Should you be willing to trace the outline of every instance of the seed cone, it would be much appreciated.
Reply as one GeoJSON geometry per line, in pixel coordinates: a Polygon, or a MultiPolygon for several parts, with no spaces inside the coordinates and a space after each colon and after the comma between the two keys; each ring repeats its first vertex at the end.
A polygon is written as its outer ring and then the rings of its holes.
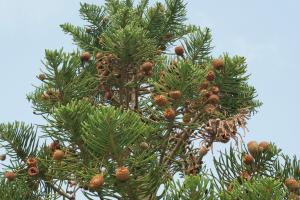
{"type": "Polygon", "coordinates": [[[6,154],[2,154],[1,156],[0,154],[0,161],[4,161],[6,158],[6,154]]]}
{"type": "Polygon", "coordinates": [[[213,71],[209,71],[206,78],[208,81],[213,81],[215,78],[215,73],[213,71]]]}
{"type": "Polygon", "coordinates": [[[214,94],[213,94],[208,98],[208,102],[212,104],[218,104],[220,100],[219,96],[214,94]]]}
{"type": "Polygon", "coordinates": [[[214,86],[209,90],[212,92],[212,93],[218,95],[220,91],[219,88],[220,87],[214,86]]]}
{"type": "Polygon", "coordinates": [[[255,141],[250,141],[247,145],[248,150],[252,155],[256,155],[258,153],[259,149],[258,143],[255,141]]]}
{"type": "Polygon", "coordinates": [[[184,52],[184,48],[182,46],[179,46],[175,47],[175,53],[179,56],[183,56],[184,52]]]}
{"type": "Polygon", "coordinates": [[[186,113],[184,114],[182,119],[184,123],[189,123],[191,121],[191,117],[190,113],[186,113]]]}
{"type": "Polygon", "coordinates": [[[129,171],[127,167],[121,166],[123,167],[118,167],[116,170],[116,178],[121,181],[125,181],[129,179],[129,175],[130,175],[129,171]]]}
{"type": "Polygon", "coordinates": [[[225,65],[225,63],[223,59],[214,59],[212,62],[212,67],[213,65],[214,69],[219,70],[223,69],[225,65]]]}
{"type": "Polygon", "coordinates": [[[293,178],[289,178],[285,180],[285,184],[286,186],[290,191],[294,191],[299,189],[299,185],[298,181],[293,178]]]}
{"type": "Polygon", "coordinates": [[[148,72],[152,70],[153,68],[153,64],[151,62],[147,61],[148,62],[143,63],[140,67],[141,70],[145,72],[148,72]]]}
{"type": "Polygon", "coordinates": [[[58,149],[56,150],[55,150],[52,157],[54,160],[58,160],[59,161],[63,159],[65,154],[64,155],[64,151],[58,149]]]}
{"type": "Polygon", "coordinates": [[[175,91],[170,91],[169,94],[170,97],[175,100],[179,99],[182,95],[181,91],[177,90],[175,91]]]}
{"type": "Polygon", "coordinates": [[[104,182],[104,178],[103,175],[99,174],[97,174],[93,177],[92,178],[89,183],[89,188],[95,190],[96,190],[103,186],[104,182]]]}
{"type": "Polygon", "coordinates": [[[37,159],[33,157],[29,158],[26,160],[27,165],[30,167],[35,167],[37,164],[37,159]]]}
{"type": "Polygon", "coordinates": [[[84,52],[83,54],[82,52],[81,59],[82,61],[86,62],[90,60],[91,56],[92,55],[88,52],[84,52]]]}
{"type": "Polygon", "coordinates": [[[30,167],[28,170],[28,175],[32,177],[38,175],[39,173],[39,171],[37,167],[30,167]]]}
{"type": "Polygon", "coordinates": [[[268,150],[270,144],[268,143],[270,142],[264,141],[263,141],[259,143],[259,150],[262,152],[266,151],[267,150],[268,150]]]}
{"type": "Polygon", "coordinates": [[[38,79],[42,81],[46,79],[46,75],[44,74],[40,74],[38,77],[38,79]]]}
{"type": "Polygon", "coordinates": [[[169,120],[174,120],[176,116],[175,113],[175,111],[171,108],[169,108],[165,110],[164,113],[165,118],[169,120]]]}
{"type": "Polygon", "coordinates": [[[140,148],[144,150],[148,149],[149,148],[149,144],[145,142],[141,142],[140,144],[140,148]]]}
{"type": "Polygon", "coordinates": [[[14,181],[16,178],[16,174],[13,172],[8,172],[10,171],[4,173],[4,177],[7,178],[8,181],[14,181]]]}
{"type": "Polygon", "coordinates": [[[162,107],[163,106],[164,106],[169,103],[168,102],[168,101],[166,97],[162,95],[158,95],[154,97],[154,100],[157,105],[162,107]]]}
{"type": "Polygon", "coordinates": [[[246,154],[243,158],[243,162],[247,165],[251,165],[254,161],[254,159],[252,155],[248,154],[246,154]]]}

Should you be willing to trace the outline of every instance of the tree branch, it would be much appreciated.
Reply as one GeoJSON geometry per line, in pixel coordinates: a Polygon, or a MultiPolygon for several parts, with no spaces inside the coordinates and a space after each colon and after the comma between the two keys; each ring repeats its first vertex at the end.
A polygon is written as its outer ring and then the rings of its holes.
{"type": "Polygon", "coordinates": [[[62,196],[70,200],[73,200],[73,197],[69,195],[65,192],[62,190],[61,190],[54,185],[53,183],[49,182],[48,181],[49,186],[56,192],[62,196]]]}

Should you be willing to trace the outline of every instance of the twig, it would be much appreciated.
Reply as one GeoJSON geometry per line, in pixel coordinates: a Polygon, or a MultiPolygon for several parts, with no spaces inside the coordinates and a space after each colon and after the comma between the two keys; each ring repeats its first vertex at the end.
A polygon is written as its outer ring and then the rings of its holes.
{"type": "Polygon", "coordinates": [[[70,200],[74,199],[73,198],[73,197],[69,195],[65,192],[56,187],[53,183],[49,182],[48,181],[49,186],[56,192],[62,196],[70,200]]]}

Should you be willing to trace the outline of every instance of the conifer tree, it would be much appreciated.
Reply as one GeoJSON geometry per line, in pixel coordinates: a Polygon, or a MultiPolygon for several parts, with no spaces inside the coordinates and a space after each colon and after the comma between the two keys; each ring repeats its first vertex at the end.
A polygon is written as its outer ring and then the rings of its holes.
{"type": "Polygon", "coordinates": [[[70,54],[61,50],[46,50],[41,74],[36,77],[42,82],[26,98],[31,102],[34,113],[45,119],[45,124],[35,125],[27,125],[21,121],[0,125],[0,145],[7,153],[0,156],[1,161],[8,159],[10,164],[4,164],[0,181],[0,196],[2,200],[11,199],[80,199],[76,195],[81,191],[87,199],[107,199],[148,200],[161,199],[188,200],[241,199],[245,200],[260,199],[270,200],[299,199],[300,164],[296,157],[290,158],[284,154],[273,143],[252,141],[245,145],[239,138],[241,129],[247,130],[247,120],[256,112],[261,103],[257,98],[256,89],[248,84],[249,76],[245,58],[240,56],[231,56],[225,53],[216,58],[212,56],[212,38],[210,29],[186,24],[186,3],[182,0],[169,0],[149,6],[149,0],[141,0],[135,3],[131,0],[106,0],[104,6],[81,3],[80,14],[87,24],[83,27],[78,27],[68,23],[60,25],[64,32],[71,35],[78,48],[70,54]],[[233,145],[218,157],[214,157],[215,172],[206,168],[203,159],[216,143],[227,143],[235,140],[239,145],[233,145]],[[180,174],[182,181],[174,180],[174,174],[180,174]]]}

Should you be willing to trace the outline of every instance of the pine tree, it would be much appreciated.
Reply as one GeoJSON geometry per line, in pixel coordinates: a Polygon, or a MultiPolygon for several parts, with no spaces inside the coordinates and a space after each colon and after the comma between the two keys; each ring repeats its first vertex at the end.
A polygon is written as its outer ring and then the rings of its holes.
{"type": "Polygon", "coordinates": [[[210,29],[186,24],[186,3],[182,0],[169,0],[149,6],[149,0],[141,0],[135,4],[132,0],[106,0],[105,5],[101,6],[82,3],[79,14],[88,24],[84,27],[78,27],[68,23],[60,25],[64,32],[71,35],[78,49],[70,53],[59,50],[46,50],[41,74],[36,77],[42,82],[27,98],[31,102],[35,114],[40,116],[45,120],[45,124],[37,125],[26,125],[23,121],[0,125],[0,144],[6,151],[6,155],[0,155],[1,160],[9,159],[10,163],[4,165],[0,182],[0,199],[75,199],[78,192],[82,192],[87,199],[118,199],[141,200],[168,199],[180,200],[219,199],[225,200],[234,199],[250,200],[255,199],[299,199],[300,162],[296,157],[290,158],[284,154],[273,143],[252,141],[245,145],[239,139],[239,129],[247,130],[247,121],[262,104],[257,98],[256,89],[248,84],[246,58],[238,56],[231,57],[226,53],[215,58],[211,55],[212,47],[212,38],[210,29]],[[213,147],[214,143],[227,143],[232,140],[242,145],[232,146],[218,157],[214,157],[215,171],[206,169],[203,158],[213,147]],[[174,174],[180,174],[182,181],[174,180],[174,174]]]}

